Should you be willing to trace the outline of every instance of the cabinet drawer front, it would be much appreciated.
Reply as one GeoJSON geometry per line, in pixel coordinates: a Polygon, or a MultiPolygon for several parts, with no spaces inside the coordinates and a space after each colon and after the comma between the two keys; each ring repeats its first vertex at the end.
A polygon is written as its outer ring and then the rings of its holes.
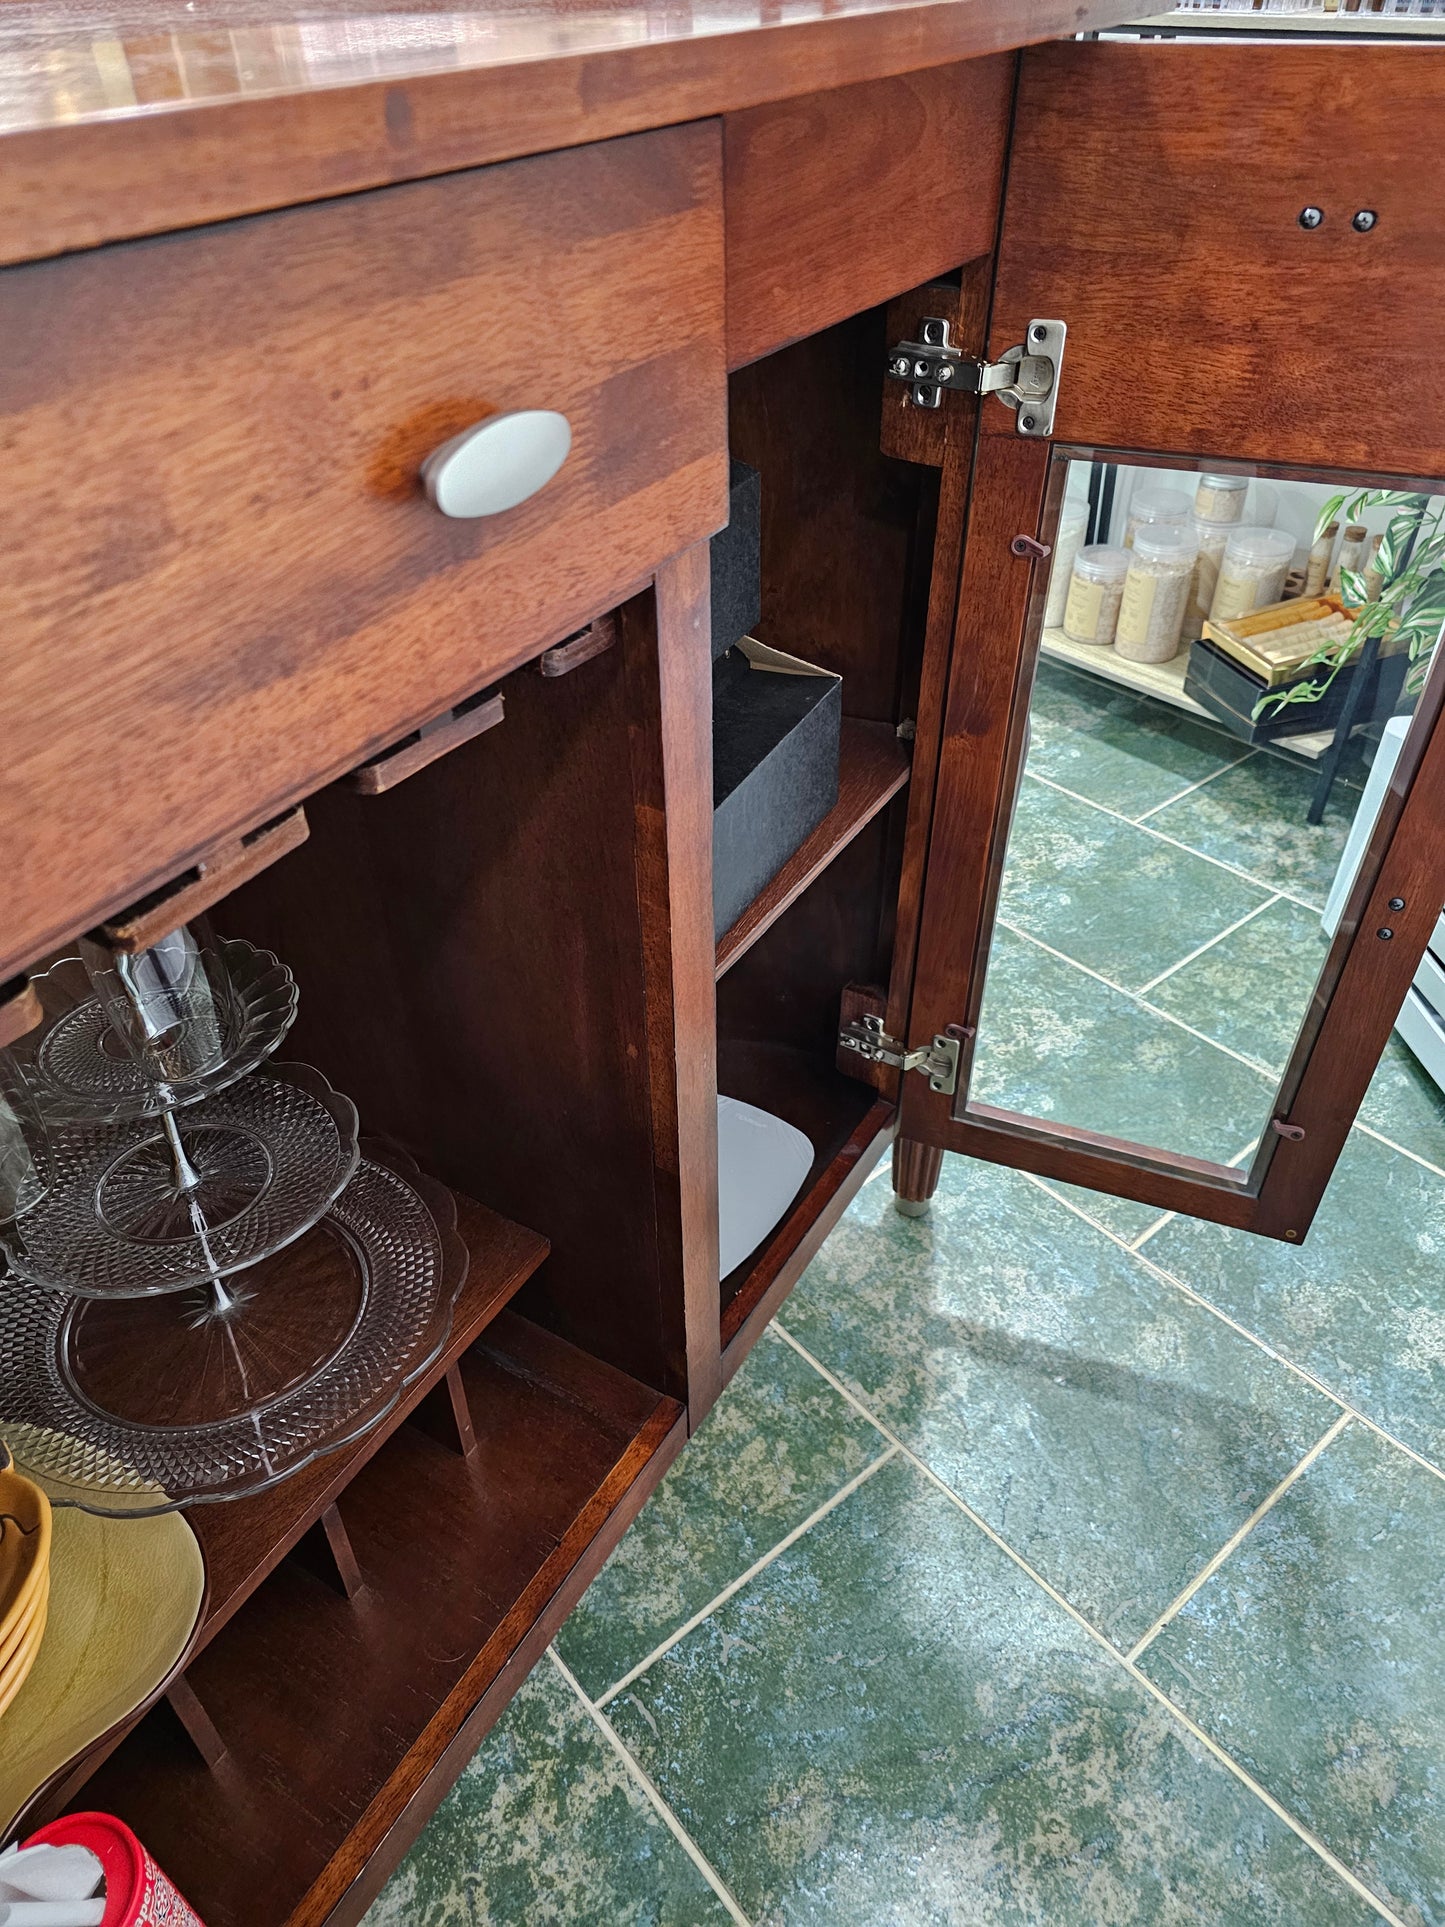
{"type": "Polygon", "coordinates": [[[261,821],[590,619],[727,516],[722,240],[718,124],[703,122],[0,273],[0,553],[0,708],[6,730],[0,795],[0,976],[182,868],[216,839],[261,821]],[[425,456],[486,416],[527,409],[558,410],[571,423],[571,453],[532,499],[483,520],[451,520],[429,504],[418,477],[425,456]]]}

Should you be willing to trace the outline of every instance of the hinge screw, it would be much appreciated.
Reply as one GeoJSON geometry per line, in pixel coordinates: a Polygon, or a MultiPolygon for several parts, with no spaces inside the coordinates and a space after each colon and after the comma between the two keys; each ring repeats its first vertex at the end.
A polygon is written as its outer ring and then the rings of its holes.
{"type": "Polygon", "coordinates": [[[1298,222],[1301,227],[1307,230],[1316,229],[1322,225],[1324,218],[1323,212],[1319,207],[1311,205],[1303,208],[1298,217],[1298,222]]]}
{"type": "Polygon", "coordinates": [[[1388,900],[1388,908],[1393,912],[1398,912],[1406,909],[1406,900],[1399,896],[1395,896],[1388,900]]]}
{"type": "Polygon", "coordinates": [[[1035,324],[1030,331],[1031,338],[1036,342],[1044,342],[1047,338],[1047,329],[1041,324],[1035,324]]]}
{"type": "Polygon", "coordinates": [[[1382,927],[1377,930],[1377,938],[1383,941],[1388,941],[1393,939],[1395,933],[1391,927],[1382,927]]]}
{"type": "Polygon", "coordinates": [[[912,370],[910,359],[906,356],[901,355],[895,357],[892,363],[892,370],[895,375],[906,377],[911,374],[912,370]]]}
{"type": "Polygon", "coordinates": [[[1031,414],[1021,416],[1021,425],[1024,430],[1029,431],[1033,431],[1037,425],[1036,417],[1031,414]]]}
{"type": "Polygon", "coordinates": [[[1375,211],[1367,209],[1361,209],[1353,215],[1351,225],[1358,232],[1368,232],[1375,226],[1378,218],[1375,211]]]}

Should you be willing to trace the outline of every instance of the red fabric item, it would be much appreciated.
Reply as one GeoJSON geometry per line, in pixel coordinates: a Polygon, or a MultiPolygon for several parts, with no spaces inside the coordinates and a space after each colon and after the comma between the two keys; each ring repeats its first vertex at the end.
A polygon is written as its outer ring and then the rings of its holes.
{"type": "Polygon", "coordinates": [[[134,1834],[121,1820],[104,1813],[68,1814],[32,1834],[23,1844],[79,1845],[87,1848],[99,1858],[104,1869],[106,1908],[101,1927],[205,1927],[134,1834]]]}

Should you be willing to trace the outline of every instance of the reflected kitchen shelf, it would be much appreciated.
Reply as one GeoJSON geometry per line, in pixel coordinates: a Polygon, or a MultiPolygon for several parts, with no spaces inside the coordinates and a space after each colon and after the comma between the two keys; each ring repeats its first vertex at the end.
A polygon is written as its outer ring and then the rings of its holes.
{"type": "MultiPolygon", "coordinates": [[[[1188,657],[1184,648],[1171,660],[1161,664],[1146,664],[1124,660],[1113,649],[1075,642],[1062,629],[1044,629],[1039,652],[1047,659],[1061,661],[1100,679],[1163,702],[1213,724],[1219,721],[1183,690],[1188,657]]],[[[1322,756],[1334,737],[1331,729],[1280,738],[1261,746],[1272,752],[1314,760],[1322,756]]]]}

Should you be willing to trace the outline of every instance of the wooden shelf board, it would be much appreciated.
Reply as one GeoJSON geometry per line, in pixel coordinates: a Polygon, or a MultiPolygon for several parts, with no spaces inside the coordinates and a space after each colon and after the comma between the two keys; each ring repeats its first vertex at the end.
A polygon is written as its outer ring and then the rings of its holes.
{"type": "Polygon", "coordinates": [[[1187,650],[1181,650],[1171,661],[1161,664],[1144,664],[1126,661],[1112,649],[1074,642],[1061,629],[1045,629],[1039,649],[1044,658],[1060,661],[1103,680],[1151,697],[1210,721],[1216,721],[1205,708],[1184,692],[1184,678],[1188,657],[1187,650]]]}
{"type": "MultiPolygon", "coordinates": [[[[457,1231],[469,1251],[468,1271],[456,1303],[449,1339],[436,1361],[407,1388],[392,1411],[365,1438],[320,1459],[267,1492],[244,1499],[194,1508],[188,1515],[205,1557],[207,1588],[205,1607],[181,1669],[185,1670],[334,1501],[543,1262],[550,1248],[547,1239],[510,1221],[460,1193],[451,1193],[457,1209],[457,1231]]],[[[76,1794],[146,1712],[145,1705],[39,1794],[26,1810],[25,1824],[32,1827],[75,1799],[76,1794]]]]}
{"type": "Polygon", "coordinates": [[[403,1427],[357,1473],[339,1502],[365,1586],[350,1602],[294,1560],[278,1568],[189,1669],[188,1678],[227,1746],[226,1758],[209,1771],[162,1706],[149,1715],[92,1779],[84,1801],[127,1819],[211,1927],[306,1927],[357,1919],[422,1825],[438,1791],[436,1770],[457,1771],[506,1696],[486,1696],[520,1648],[539,1652],[684,1438],[683,1408],[509,1311],[460,1361],[481,1448],[471,1461],[415,1427],[403,1427]]]}
{"type": "Polygon", "coordinates": [[[716,974],[719,978],[761,936],[855,836],[907,784],[912,766],[907,746],[899,741],[890,725],[845,717],[840,731],[839,800],[819,826],[716,943],[716,974]]]}

